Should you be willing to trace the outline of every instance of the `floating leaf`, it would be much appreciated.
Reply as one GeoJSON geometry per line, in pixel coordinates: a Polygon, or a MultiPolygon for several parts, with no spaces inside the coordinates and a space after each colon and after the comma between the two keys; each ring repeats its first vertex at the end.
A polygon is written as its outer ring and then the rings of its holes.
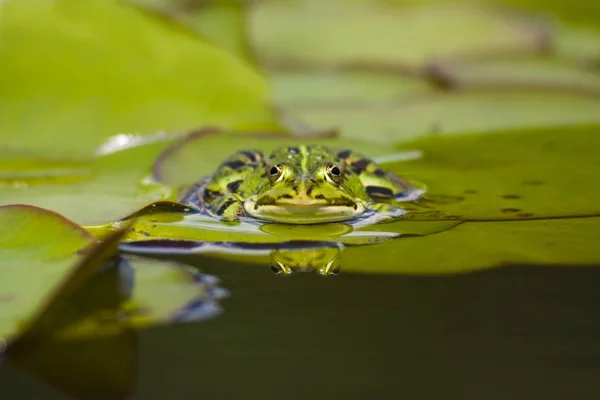
{"type": "Polygon", "coordinates": [[[600,74],[588,69],[566,62],[559,62],[555,59],[547,57],[538,57],[526,58],[522,57],[518,59],[495,59],[490,61],[472,60],[442,61],[430,64],[427,69],[431,78],[437,81],[442,85],[456,89],[484,89],[513,90],[518,89],[529,90],[533,89],[550,91],[557,90],[576,93],[587,94],[591,96],[600,96],[600,74]]]}
{"type": "MultiPolygon", "coordinates": [[[[342,273],[433,275],[443,275],[461,273],[513,264],[570,265],[597,265],[600,260],[596,237],[600,234],[600,218],[575,218],[525,221],[470,222],[442,226],[436,221],[420,222],[418,229],[427,235],[408,235],[366,246],[347,246],[340,252],[338,263],[342,273]]],[[[280,249],[288,251],[288,258],[295,258],[302,265],[306,265],[306,250],[271,244],[261,247],[259,251],[243,243],[238,246],[232,244],[226,249],[197,244],[191,241],[148,241],[122,244],[123,249],[129,252],[157,257],[183,257],[188,263],[200,266],[216,264],[225,260],[258,265],[268,269],[280,249]]],[[[386,226],[387,230],[393,230],[405,224],[409,226],[416,221],[404,221],[386,226]]],[[[306,242],[303,249],[317,249],[324,244],[317,242],[306,242]]],[[[312,256],[319,256],[317,250],[312,256]]]]}
{"type": "Polygon", "coordinates": [[[266,83],[252,68],[233,56],[172,23],[118,0],[60,0],[48,2],[33,0],[7,0],[0,5],[0,119],[0,137],[11,150],[25,149],[38,155],[88,155],[108,137],[123,132],[154,132],[158,130],[183,130],[206,124],[226,126],[272,126],[272,117],[267,105],[266,83]]]}
{"type": "Polygon", "coordinates": [[[306,124],[323,129],[338,128],[344,137],[356,139],[366,137],[375,142],[386,143],[439,134],[456,134],[486,132],[498,132],[515,129],[561,126],[600,122],[600,115],[597,111],[600,106],[600,100],[593,97],[561,92],[529,91],[485,91],[440,93],[408,99],[398,102],[372,103],[334,106],[330,105],[322,107],[317,104],[290,108],[294,115],[306,124]]]}
{"type": "MultiPolygon", "coordinates": [[[[274,70],[269,72],[269,80],[272,87],[274,97],[280,105],[292,110],[296,107],[330,107],[334,108],[359,106],[369,102],[376,102],[397,101],[434,92],[432,85],[422,79],[415,79],[415,77],[390,74],[378,74],[366,72],[316,71],[282,71],[274,70]]],[[[337,124],[343,124],[342,120],[337,124]]]]}
{"type": "Polygon", "coordinates": [[[385,166],[409,179],[420,181],[427,186],[426,195],[431,201],[426,200],[417,205],[406,215],[405,219],[497,220],[584,216],[600,216],[600,191],[594,183],[600,176],[600,163],[596,156],[600,146],[599,126],[576,128],[512,132],[493,135],[465,135],[424,138],[402,145],[402,147],[422,150],[423,158],[385,166]]]}
{"type": "Polygon", "coordinates": [[[429,58],[439,56],[507,53],[539,51],[546,46],[547,31],[536,23],[481,6],[439,3],[431,5],[399,6],[380,1],[303,0],[299,1],[262,1],[250,9],[250,26],[257,51],[261,59],[267,64],[276,65],[296,63],[302,65],[394,65],[401,69],[415,69],[429,58]]]}
{"type": "Polygon", "coordinates": [[[142,0],[129,0],[130,2],[160,11],[188,27],[195,30],[205,38],[209,39],[223,48],[243,59],[251,59],[246,37],[245,6],[242,0],[224,0],[198,1],[142,0]]]}
{"type": "MultiPolygon", "coordinates": [[[[172,197],[171,189],[144,178],[149,175],[152,162],[156,156],[168,144],[162,143],[152,143],[99,157],[85,164],[76,170],[78,179],[69,179],[65,178],[43,181],[38,177],[24,181],[18,171],[7,176],[3,181],[8,182],[17,180],[23,184],[0,186],[0,204],[13,204],[20,203],[33,205],[53,210],[81,224],[104,224],[122,218],[139,208],[151,202],[172,197]]],[[[51,169],[43,169],[38,174],[51,173],[51,169]]]]}
{"type": "Polygon", "coordinates": [[[251,8],[251,24],[257,49],[274,90],[275,101],[284,111],[282,122],[291,130],[299,133],[312,129],[338,129],[343,137],[388,143],[434,134],[493,132],[515,129],[599,123],[600,75],[591,68],[594,58],[591,53],[595,39],[587,36],[576,56],[587,61],[588,67],[566,51],[571,30],[562,26],[554,32],[539,21],[480,4],[462,5],[433,2],[423,5],[391,4],[394,2],[355,0],[350,2],[328,1],[264,1],[251,8]]]}
{"type": "Polygon", "coordinates": [[[426,275],[435,274],[452,274],[502,266],[509,264],[572,265],[597,265],[600,261],[600,252],[597,245],[597,238],[600,233],[600,218],[525,221],[480,222],[464,223],[450,230],[428,236],[412,238],[403,238],[363,248],[347,248],[341,255],[341,271],[361,273],[393,273],[426,275]]]}
{"type": "Polygon", "coordinates": [[[1,255],[0,275],[1,289],[0,336],[8,341],[15,336],[28,316],[33,315],[51,288],[58,286],[68,271],[70,266],[81,258],[76,252],[88,245],[92,239],[91,235],[81,227],[57,214],[30,206],[15,205],[0,207],[0,249],[1,255]]]}

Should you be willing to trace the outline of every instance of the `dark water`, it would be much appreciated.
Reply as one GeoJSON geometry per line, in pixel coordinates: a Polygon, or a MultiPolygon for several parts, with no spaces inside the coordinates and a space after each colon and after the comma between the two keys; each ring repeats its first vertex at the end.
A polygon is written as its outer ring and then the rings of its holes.
{"type": "MultiPolygon", "coordinates": [[[[600,268],[510,267],[450,277],[367,276],[343,273],[338,277],[325,278],[312,274],[298,274],[284,278],[275,276],[266,268],[237,265],[219,265],[204,271],[219,276],[232,295],[223,301],[224,313],[215,319],[195,324],[149,330],[139,334],[139,378],[136,399],[231,399],[246,398],[269,399],[354,399],[377,398],[434,399],[600,399],[600,268]]],[[[0,367],[1,399],[59,399],[63,397],[54,390],[3,363],[0,367]]]]}

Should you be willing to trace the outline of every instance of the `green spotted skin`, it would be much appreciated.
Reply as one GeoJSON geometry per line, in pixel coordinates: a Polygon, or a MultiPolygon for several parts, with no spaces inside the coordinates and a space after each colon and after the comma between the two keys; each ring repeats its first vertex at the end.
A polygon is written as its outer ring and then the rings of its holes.
{"type": "Polygon", "coordinates": [[[253,149],[238,151],[222,163],[204,185],[196,185],[195,192],[186,196],[184,201],[205,210],[210,214],[224,221],[236,221],[242,216],[254,217],[260,220],[287,223],[316,223],[340,221],[358,217],[368,210],[375,210],[382,213],[393,211],[384,200],[400,199],[415,189],[407,181],[384,169],[370,159],[350,150],[336,150],[320,145],[282,146],[266,156],[261,151],[253,149]]]}

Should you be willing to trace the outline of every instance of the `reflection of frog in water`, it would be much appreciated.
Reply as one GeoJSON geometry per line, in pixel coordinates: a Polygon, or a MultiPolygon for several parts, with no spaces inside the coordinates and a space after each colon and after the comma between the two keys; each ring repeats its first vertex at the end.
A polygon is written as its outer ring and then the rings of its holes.
{"type": "Polygon", "coordinates": [[[349,220],[362,215],[367,211],[376,212],[380,219],[395,219],[403,215],[404,211],[388,203],[394,200],[413,200],[421,193],[403,179],[383,169],[371,160],[349,150],[336,151],[320,145],[281,146],[267,157],[257,150],[239,151],[222,163],[211,177],[194,186],[183,198],[182,202],[207,211],[210,215],[225,221],[236,221],[242,216],[254,217],[258,220],[292,224],[311,224],[349,220]]]}
{"type": "Polygon", "coordinates": [[[341,246],[339,247],[326,247],[312,248],[293,250],[273,250],[270,255],[271,259],[271,271],[278,275],[289,275],[295,272],[308,272],[315,271],[321,275],[326,276],[337,275],[341,272],[340,261],[341,246]]]}

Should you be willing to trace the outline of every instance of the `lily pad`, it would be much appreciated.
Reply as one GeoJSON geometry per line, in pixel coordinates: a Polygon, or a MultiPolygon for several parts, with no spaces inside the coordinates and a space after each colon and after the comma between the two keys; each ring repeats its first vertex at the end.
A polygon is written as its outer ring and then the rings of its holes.
{"type": "Polygon", "coordinates": [[[600,74],[584,63],[593,64],[592,48],[598,41],[589,36],[570,54],[568,43],[576,29],[560,25],[551,30],[551,24],[485,4],[448,4],[437,1],[419,4],[400,2],[355,0],[350,2],[329,1],[264,1],[250,8],[251,26],[256,49],[274,90],[274,100],[284,111],[282,123],[295,133],[311,129],[337,129],[343,137],[388,143],[429,135],[503,131],[507,130],[598,123],[600,74]]]}
{"type": "MultiPolygon", "coordinates": [[[[162,240],[164,242],[157,242],[157,246],[168,248],[160,253],[165,254],[170,246],[177,253],[188,253],[193,246],[188,243],[180,246],[176,243],[171,243],[167,241],[185,241],[194,242],[199,247],[209,243],[215,246],[204,246],[203,251],[232,251],[239,246],[243,250],[245,244],[261,244],[260,251],[267,249],[269,245],[273,248],[287,247],[287,243],[304,242],[334,242],[350,245],[364,245],[383,242],[396,237],[426,235],[450,229],[459,222],[453,221],[439,221],[430,225],[419,221],[414,221],[398,224],[355,226],[352,222],[311,225],[289,225],[254,222],[242,222],[238,224],[227,224],[206,215],[178,213],[150,213],[138,217],[123,239],[127,242],[141,242],[140,249],[151,249],[138,254],[152,254],[152,243],[141,243],[162,240]]],[[[120,223],[113,225],[118,227],[120,223]]]]}
{"type": "MultiPolygon", "coordinates": [[[[154,201],[173,197],[172,190],[145,178],[149,175],[153,159],[168,145],[165,143],[153,143],[132,148],[99,157],[87,163],[79,163],[77,169],[70,168],[72,175],[50,180],[42,180],[38,175],[52,174],[54,170],[45,167],[28,179],[23,179],[23,168],[16,168],[1,181],[8,183],[0,187],[1,204],[29,204],[49,209],[60,213],[80,224],[94,225],[107,223],[122,218],[139,208],[154,201]],[[17,185],[8,184],[15,181],[21,183],[17,185]]],[[[37,161],[33,160],[11,161],[11,165],[18,165],[17,161],[23,165],[32,164],[36,165],[37,161]]]]}
{"type": "Polygon", "coordinates": [[[128,1],[160,12],[175,20],[179,23],[196,31],[203,37],[210,40],[235,55],[243,59],[251,59],[246,36],[245,7],[242,0],[220,0],[200,1],[144,0],[128,0],[128,1]]]}
{"type": "Polygon", "coordinates": [[[9,342],[18,332],[28,316],[32,316],[48,294],[49,288],[57,287],[68,272],[71,265],[82,258],[76,252],[89,245],[92,239],[91,235],[81,227],[55,213],[29,206],[16,205],[0,207],[0,237],[2,260],[0,271],[2,284],[0,297],[2,309],[0,323],[0,337],[9,342]]]}
{"type": "Polygon", "coordinates": [[[554,220],[483,222],[463,223],[450,230],[428,236],[409,238],[402,238],[365,248],[347,248],[341,255],[341,271],[360,273],[393,273],[423,275],[460,273],[513,264],[570,265],[597,265],[600,261],[600,252],[597,245],[597,238],[600,233],[600,218],[554,220]]]}
{"type": "MultiPolygon", "coordinates": [[[[140,311],[145,319],[120,319],[118,325],[123,328],[144,325],[169,322],[177,319],[177,314],[191,304],[198,304],[199,300],[214,301],[212,289],[214,281],[204,281],[197,273],[167,264],[141,260],[120,261],[116,256],[118,242],[125,231],[119,231],[91,249],[92,237],[87,231],[56,213],[32,206],[16,205],[0,207],[0,241],[2,245],[2,263],[0,270],[3,284],[0,288],[0,336],[9,343],[17,334],[32,337],[43,337],[60,333],[59,337],[73,337],[101,335],[107,333],[102,329],[81,329],[91,327],[89,318],[98,316],[93,311],[105,310],[109,305],[116,310],[124,306],[134,318],[140,311]],[[169,301],[161,300],[161,293],[169,296],[169,301]],[[80,301],[72,301],[76,295],[80,301]]],[[[102,324],[111,332],[110,325],[102,324]]]]}
{"type": "Polygon", "coordinates": [[[290,112],[307,125],[324,129],[337,128],[343,137],[356,139],[368,137],[371,141],[382,143],[396,142],[424,136],[486,132],[499,132],[516,129],[537,128],[599,123],[600,115],[597,111],[600,106],[600,100],[595,97],[570,92],[538,90],[488,90],[457,92],[442,92],[426,95],[419,95],[396,102],[376,102],[350,105],[344,104],[337,105],[328,104],[321,106],[317,103],[289,108],[290,112]]]}
{"type": "Polygon", "coordinates": [[[264,64],[275,65],[295,63],[302,65],[371,65],[394,65],[401,70],[414,70],[431,57],[460,55],[489,54],[539,51],[546,46],[547,30],[535,22],[529,21],[486,7],[438,2],[434,4],[408,6],[391,4],[381,1],[302,0],[298,1],[263,1],[250,8],[250,27],[256,50],[264,64]]]}
{"type": "Polygon", "coordinates": [[[404,144],[399,148],[422,150],[423,158],[385,165],[391,170],[406,177],[423,183],[427,186],[426,195],[429,199],[414,205],[404,219],[496,220],[594,216],[600,215],[600,190],[593,184],[600,176],[600,166],[596,154],[600,147],[599,126],[577,128],[508,132],[496,135],[466,135],[423,138],[404,144]]]}
{"type": "Polygon", "coordinates": [[[432,63],[426,68],[431,78],[443,85],[455,89],[486,89],[509,90],[521,89],[526,90],[536,89],[550,91],[562,91],[586,94],[590,96],[600,96],[600,74],[589,69],[585,69],[566,61],[561,62],[556,59],[547,57],[516,58],[496,59],[489,61],[472,60],[442,61],[432,63]]]}
{"type": "MultiPolygon", "coordinates": [[[[440,222],[421,222],[420,231],[430,233],[425,235],[403,236],[368,246],[346,246],[339,252],[337,262],[342,273],[378,274],[441,275],[462,273],[514,264],[571,265],[575,266],[596,265],[600,260],[596,239],[600,231],[600,218],[575,218],[555,220],[475,222],[455,223],[441,228],[440,222]]],[[[122,245],[124,251],[156,257],[182,257],[188,263],[200,266],[218,262],[223,259],[269,268],[278,252],[285,251],[288,259],[297,262],[287,265],[292,269],[304,270],[304,266],[320,257],[320,248],[331,248],[333,244],[326,246],[326,242],[306,242],[301,246],[292,247],[288,245],[264,244],[258,247],[241,243],[221,247],[189,241],[152,241],[127,243],[122,245]]],[[[405,221],[409,226],[415,221],[405,221]]],[[[402,223],[392,224],[398,226],[402,223]]]]}
{"type": "MultiPolygon", "coordinates": [[[[370,72],[346,72],[322,70],[312,71],[289,71],[276,69],[268,71],[268,78],[272,88],[273,96],[281,106],[293,111],[297,107],[301,108],[324,107],[353,107],[372,102],[378,102],[397,101],[434,92],[433,86],[424,79],[411,76],[392,74],[378,74],[370,72]]],[[[343,120],[338,122],[343,125],[343,120]]]]}
{"type": "Polygon", "coordinates": [[[11,151],[26,150],[35,155],[67,155],[85,157],[110,136],[125,132],[149,133],[158,130],[183,130],[207,123],[227,127],[258,126],[273,126],[273,118],[267,104],[267,87],[263,78],[249,65],[169,21],[118,0],[60,0],[49,2],[33,0],[7,0],[0,5],[0,121],[0,138],[11,151]]]}

